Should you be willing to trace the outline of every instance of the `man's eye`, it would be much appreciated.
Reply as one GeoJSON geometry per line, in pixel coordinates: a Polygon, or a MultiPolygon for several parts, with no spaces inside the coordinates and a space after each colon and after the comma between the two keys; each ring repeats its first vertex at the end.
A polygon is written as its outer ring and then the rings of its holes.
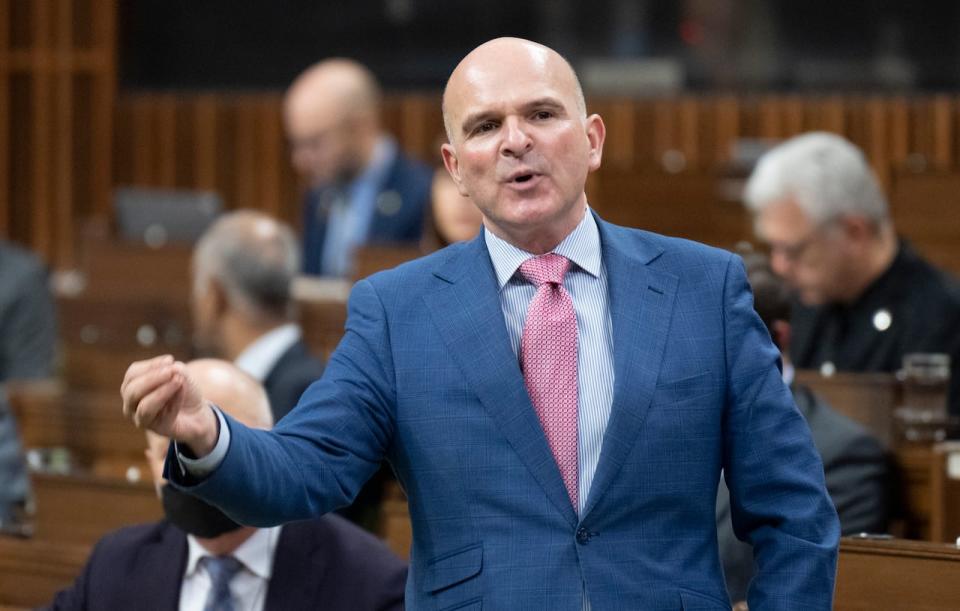
{"type": "Polygon", "coordinates": [[[534,117],[539,120],[544,120],[552,118],[554,116],[551,111],[543,110],[535,112],[534,117]]]}
{"type": "Polygon", "coordinates": [[[474,130],[474,133],[483,133],[491,131],[496,128],[496,124],[492,121],[489,121],[478,124],[474,130]]]}

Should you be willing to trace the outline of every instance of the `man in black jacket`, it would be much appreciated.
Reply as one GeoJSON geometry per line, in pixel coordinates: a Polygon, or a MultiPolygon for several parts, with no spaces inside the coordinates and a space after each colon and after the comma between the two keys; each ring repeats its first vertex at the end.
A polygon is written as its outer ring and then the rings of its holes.
{"type": "Polygon", "coordinates": [[[960,416],[960,283],[921,257],[908,243],[898,237],[880,186],[860,150],[835,134],[816,132],[795,137],[777,146],[760,159],[746,186],[745,201],[754,214],[757,236],[770,246],[772,270],[784,279],[796,297],[791,317],[792,337],[789,352],[796,368],[818,369],[827,376],[836,371],[891,372],[901,369],[905,353],[947,353],[952,359],[950,411],[960,416]]]}

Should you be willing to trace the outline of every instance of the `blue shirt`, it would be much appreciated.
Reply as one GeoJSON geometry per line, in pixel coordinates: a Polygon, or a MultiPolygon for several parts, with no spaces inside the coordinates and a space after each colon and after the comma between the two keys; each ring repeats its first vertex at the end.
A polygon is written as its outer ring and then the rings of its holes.
{"type": "Polygon", "coordinates": [[[370,162],[363,172],[346,186],[342,196],[334,199],[329,210],[321,266],[322,274],[327,276],[347,277],[353,272],[355,251],[360,246],[366,243],[376,208],[377,197],[398,152],[397,144],[394,140],[385,137],[378,141],[370,162]]]}
{"type": "MultiPolygon", "coordinates": [[[[606,269],[602,261],[599,231],[592,213],[587,209],[581,222],[552,252],[566,257],[572,264],[564,279],[564,286],[571,296],[577,320],[578,410],[578,459],[579,463],[578,514],[584,509],[600,455],[603,437],[612,409],[614,382],[613,342],[606,269]]],[[[500,300],[513,350],[519,359],[521,338],[527,309],[536,292],[536,287],[517,273],[521,264],[534,255],[518,248],[485,230],[484,237],[500,286],[500,300]]]]}

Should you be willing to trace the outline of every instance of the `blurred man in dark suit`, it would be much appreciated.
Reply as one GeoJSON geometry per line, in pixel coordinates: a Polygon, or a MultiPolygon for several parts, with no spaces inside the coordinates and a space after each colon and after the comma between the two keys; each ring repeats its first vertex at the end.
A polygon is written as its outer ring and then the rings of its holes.
{"type": "Polygon", "coordinates": [[[275,421],[281,419],[297,402],[305,389],[323,373],[323,363],[311,354],[302,338],[302,331],[296,322],[290,286],[299,269],[300,261],[296,241],[290,229],[268,216],[255,211],[237,211],[223,216],[201,237],[194,252],[193,269],[193,315],[195,343],[200,353],[234,361],[238,366],[263,384],[269,397],[275,421]]]}
{"type": "Polygon", "coordinates": [[[287,92],[284,102],[284,121],[295,169],[310,182],[303,209],[304,271],[309,274],[344,277],[352,274],[356,248],[369,243],[405,243],[416,245],[421,235],[425,210],[430,200],[432,170],[426,165],[403,154],[394,140],[380,129],[380,91],[373,74],[359,63],[346,59],[328,59],[312,66],[298,76],[287,92]]]}
{"type": "MultiPolygon", "coordinates": [[[[790,296],[787,287],[772,271],[766,258],[758,253],[744,254],[748,278],[754,293],[754,306],[783,355],[783,377],[790,387],[799,410],[806,420],[823,463],[827,488],[837,510],[843,536],[863,532],[885,532],[889,510],[887,494],[888,463],[886,453],[880,443],[861,425],[834,410],[808,388],[792,382],[794,370],[789,358],[790,334],[790,296]]],[[[717,513],[718,542],[729,594],[733,603],[746,599],[749,581],[755,573],[752,547],[735,536],[730,514],[729,492],[722,478],[718,492],[717,513]]]]}
{"type": "Polygon", "coordinates": [[[901,368],[904,354],[919,352],[948,353],[952,359],[951,412],[960,415],[960,284],[922,258],[907,242],[897,237],[885,197],[862,152],[842,137],[821,131],[797,136],[777,146],[761,158],[746,187],[745,201],[754,214],[757,236],[771,248],[771,266],[797,294],[791,318],[792,336],[790,355],[796,368],[821,370],[827,376],[836,371],[894,372],[901,368]]]}
{"type": "MultiPolygon", "coordinates": [[[[378,540],[339,517],[331,516],[264,529],[239,526],[216,508],[166,485],[162,478],[162,466],[169,441],[165,438],[148,432],[147,455],[167,519],[157,523],[128,527],[107,535],[96,546],[83,571],[72,587],[57,594],[53,609],[201,609],[270,610],[317,609],[351,611],[401,611],[407,567],[378,540]]],[[[199,387],[211,400],[229,406],[230,414],[251,427],[269,429],[272,425],[271,409],[262,387],[252,378],[225,361],[207,359],[192,362],[187,366],[199,387]]]]}

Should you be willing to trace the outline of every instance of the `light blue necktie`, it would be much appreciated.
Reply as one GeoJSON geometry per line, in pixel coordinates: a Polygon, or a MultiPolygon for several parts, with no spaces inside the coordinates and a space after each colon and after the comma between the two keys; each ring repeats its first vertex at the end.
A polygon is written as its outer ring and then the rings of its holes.
{"type": "Polygon", "coordinates": [[[211,587],[203,611],[233,611],[234,607],[230,589],[230,581],[242,567],[240,561],[231,556],[207,556],[203,558],[204,565],[211,579],[211,587]]]}

